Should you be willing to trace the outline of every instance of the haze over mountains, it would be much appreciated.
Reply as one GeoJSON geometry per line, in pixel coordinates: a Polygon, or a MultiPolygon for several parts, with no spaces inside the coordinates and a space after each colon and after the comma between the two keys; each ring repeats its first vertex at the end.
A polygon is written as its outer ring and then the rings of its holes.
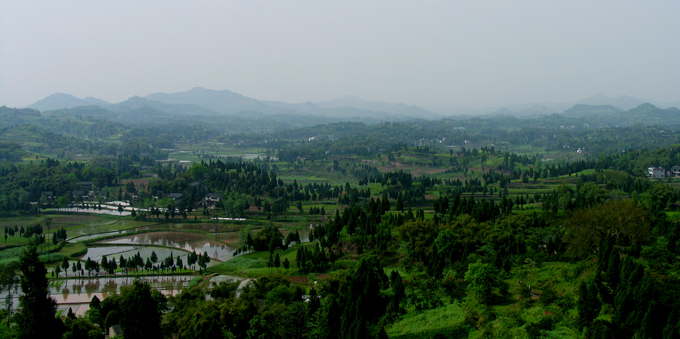
{"type": "Polygon", "coordinates": [[[55,110],[57,109],[72,108],[80,106],[91,106],[89,105],[105,106],[111,104],[103,100],[91,97],[87,97],[83,99],[80,99],[72,95],[63,93],[55,93],[36,102],[26,107],[44,111],[55,110]]]}
{"type": "MultiPolygon", "coordinates": [[[[403,120],[415,118],[436,119],[452,115],[508,115],[520,117],[537,117],[556,113],[575,118],[593,115],[609,115],[628,111],[647,102],[639,99],[627,96],[608,97],[600,94],[571,103],[546,103],[493,107],[476,110],[470,109],[453,109],[436,113],[421,107],[404,104],[365,100],[356,96],[347,96],[322,102],[289,103],[259,100],[226,90],[219,91],[196,87],[188,91],[175,93],[153,93],[143,97],[136,96],[119,103],[111,103],[92,97],[81,99],[71,95],[62,93],[55,93],[26,107],[44,111],[64,110],[84,106],[92,110],[96,107],[113,112],[139,112],[158,116],[171,115],[196,116],[215,116],[222,115],[241,116],[246,115],[250,118],[273,115],[311,116],[333,118],[403,120]]],[[[674,103],[656,103],[660,108],[680,106],[680,102],[674,103]]]]}
{"type": "Polygon", "coordinates": [[[81,106],[96,106],[113,111],[128,111],[146,106],[157,110],[174,114],[195,115],[239,115],[245,113],[256,116],[269,115],[304,115],[323,116],[339,118],[384,118],[388,117],[397,118],[440,118],[441,116],[416,106],[411,106],[401,103],[395,104],[365,100],[354,96],[350,96],[316,104],[309,102],[294,104],[271,101],[263,101],[251,98],[226,90],[218,91],[197,87],[185,92],[173,93],[153,93],[143,97],[135,96],[123,102],[114,104],[90,97],[83,99],[64,93],[56,93],[26,107],[45,111],[75,108],[81,106]]]}

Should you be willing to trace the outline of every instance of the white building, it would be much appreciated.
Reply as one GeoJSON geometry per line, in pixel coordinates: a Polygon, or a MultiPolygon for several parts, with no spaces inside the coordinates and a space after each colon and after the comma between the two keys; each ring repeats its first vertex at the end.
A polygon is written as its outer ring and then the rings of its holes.
{"type": "Polygon", "coordinates": [[[651,167],[649,168],[648,169],[648,177],[653,178],[665,178],[666,176],[666,172],[664,168],[662,167],[651,167]]]}

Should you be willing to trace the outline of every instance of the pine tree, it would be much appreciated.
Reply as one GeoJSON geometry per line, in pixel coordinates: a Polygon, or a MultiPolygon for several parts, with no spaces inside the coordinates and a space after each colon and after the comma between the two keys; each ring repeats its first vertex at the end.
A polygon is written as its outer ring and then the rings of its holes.
{"type": "Polygon", "coordinates": [[[387,313],[391,316],[396,316],[404,312],[404,310],[401,306],[401,301],[405,296],[405,287],[401,276],[397,270],[391,271],[390,280],[390,285],[393,292],[393,296],[389,303],[387,309],[387,313]]]}
{"type": "Polygon", "coordinates": [[[121,316],[120,323],[125,338],[136,339],[143,339],[161,338],[162,334],[160,326],[161,315],[156,301],[152,295],[150,286],[146,283],[136,280],[132,286],[122,289],[121,294],[121,316]]]}
{"type": "Polygon", "coordinates": [[[596,287],[591,283],[582,282],[579,288],[579,298],[577,304],[577,308],[579,316],[578,323],[580,328],[582,328],[590,325],[600,312],[601,304],[598,298],[596,287]]]}
{"type": "MultiPolygon", "coordinates": [[[[271,269],[274,265],[274,261],[273,256],[270,252],[269,260],[268,258],[266,265],[267,263],[267,267],[271,269]]],[[[271,270],[270,271],[271,273],[271,270]]]]}
{"type": "Polygon", "coordinates": [[[64,270],[66,276],[68,276],[68,269],[70,265],[67,258],[65,256],[62,262],[61,266],[64,270]]]}
{"type": "Polygon", "coordinates": [[[63,332],[65,331],[63,323],[56,318],[56,301],[49,296],[48,286],[47,271],[44,265],[39,260],[36,246],[31,243],[22,254],[20,258],[20,268],[22,275],[20,279],[20,283],[23,294],[19,298],[20,305],[21,309],[17,315],[18,331],[18,338],[61,338],[63,332]]]}
{"type": "Polygon", "coordinates": [[[350,275],[345,286],[341,292],[342,301],[344,304],[341,322],[340,338],[364,338],[368,337],[368,324],[373,325],[374,321],[380,317],[384,312],[384,308],[386,305],[379,292],[387,286],[388,279],[377,256],[372,255],[361,258],[355,273],[350,275]]]}

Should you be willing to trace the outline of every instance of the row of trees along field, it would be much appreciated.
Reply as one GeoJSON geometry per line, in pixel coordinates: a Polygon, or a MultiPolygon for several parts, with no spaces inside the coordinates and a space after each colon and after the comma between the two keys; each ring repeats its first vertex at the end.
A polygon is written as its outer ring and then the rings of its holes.
{"type": "MultiPolygon", "coordinates": [[[[230,192],[235,202],[246,196],[250,196],[256,206],[262,202],[254,197],[266,195],[277,201],[277,207],[304,200],[321,200],[338,196],[338,187],[333,188],[320,184],[301,186],[277,180],[275,173],[266,170],[267,164],[256,165],[245,163],[225,163],[219,160],[193,166],[189,172],[182,167],[164,166],[148,158],[154,166],[154,170],[164,180],[156,180],[143,191],[136,187],[126,187],[125,196],[121,195],[122,190],[109,190],[110,196],[131,199],[134,194],[142,205],[150,204],[149,199],[159,192],[173,192],[183,194],[181,209],[191,211],[208,192],[230,192]],[[198,181],[205,184],[197,186],[191,184],[198,181]]],[[[28,211],[38,206],[31,206],[30,202],[44,200],[43,193],[49,192],[64,204],[79,200],[80,196],[71,193],[79,190],[78,182],[90,182],[100,190],[116,186],[119,180],[128,177],[141,177],[138,167],[144,165],[144,159],[138,159],[137,166],[133,159],[123,154],[117,158],[95,158],[86,165],[72,161],[61,165],[59,161],[48,159],[37,164],[16,166],[11,163],[0,167],[0,175],[3,179],[0,201],[0,211],[28,211]]],[[[536,162],[535,158],[504,153],[503,160],[496,170],[484,174],[484,185],[472,179],[466,185],[460,180],[447,183],[462,192],[493,194],[497,192],[485,187],[498,181],[500,189],[504,189],[510,180],[520,179],[524,182],[574,173],[587,169],[614,169],[639,176],[652,166],[665,166],[669,168],[680,159],[676,147],[651,151],[631,150],[624,154],[614,154],[591,159],[555,165],[527,166],[536,162]]],[[[413,179],[399,178],[397,173],[381,173],[374,170],[354,172],[354,176],[359,176],[360,184],[377,183],[409,187],[413,179]]],[[[449,158],[453,159],[482,158],[495,153],[488,149],[480,155],[464,151],[449,158]]],[[[423,193],[416,188],[403,193],[405,199],[414,201],[422,198],[423,193]]],[[[358,195],[351,191],[343,199],[344,203],[357,202],[358,195]]],[[[424,188],[440,180],[436,178],[424,177],[421,183],[424,188]]],[[[237,214],[241,213],[243,204],[238,204],[240,208],[232,211],[237,214]]],[[[393,188],[389,193],[393,195],[397,193],[393,188]]],[[[280,212],[282,208],[274,208],[275,212],[280,212]]],[[[46,199],[49,204],[54,202],[46,199]]]]}
{"type": "Polygon", "coordinates": [[[103,255],[100,262],[95,261],[88,257],[82,264],[80,260],[73,263],[64,257],[60,265],[57,266],[52,273],[52,277],[59,277],[63,271],[64,277],[68,277],[69,268],[71,269],[73,276],[85,276],[86,270],[88,277],[94,276],[101,276],[100,271],[106,274],[115,275],[119,268],[121,274],[128,274],[132,272],[139,273],[168,273],[188,269],[195,270],[197,264],[199,268],[199,273],[206,269],[207,265],[211,260],[205,251],[201,256],[194,251],[186,256],[186,265],[180,256],[174,257],[173,253],[161,260],[153,250],[149,257],[143,259],[139,252],[126,259],[122,254],[117,262],[113,256],[110,260],[106,255],[103,255]]]}
{"type": "MultiPolygon", "coordinates": [[[[250,250],[270,252],[269,261],[276,266],[276,258],[294,251],[292,266],[302,274],[319,274],[317,284],[294,284],[284,276],[264,275],[236,295],[237,285],[226,283],[189,289],[168,299],[140,282],[102,301],[93,300],[91,310],[82,318],[68,316],[64,321],[54,320],[54,301],[46,295],[47,273],[33,246],[29,246],[16,267],[3,268],[3,289],[21,284],[20,311],[5,313],[0,330],[6,337],[100,337],[108,325],[121,324],[126,338],[159,337],[175,334],[185,338],[225,337],[278,338],[356,338],[397,336],[410,328],[404,324],[418,315],[450,313],[460,320],[421,335],[452,337],[548,336],[558,334],[596,338],[677,338],[680,334],[680,282],[677,268],[680,263],[680,228],[674,212],[679,192],[665,181],[652,181],[637,174],[648,164],[671,162],[679,153],[677,147],[652,151],[633,151],[584,161],[527,169],[532,160],[496,152],[501,165],[481,179],[447,180],[430,177],[417,177],[404,171],[369,173],[360,186],[284,182],[272,171],[247,163],[203,162],[185,170],[179,168],[147,189],[189,192],[200,185],[207,192],[215,190],[264,206],[312,199],[314,195],[336,200],[340,207],[310,233],[310,244],[300,244],[299,238],[286,240],[275,226],[264,227],[246,242],[250,250]],[[508,195],[502,189],[485,196],[471,195],[475,187],[526,180],[539,181],[565,174],[571,180],[542,193],[508,195]],[[367,183],[380,184],[383,195],[372,194],[367,183]],[[435,198],[426,199],[424,192],[443,187],[435,198]],[[423,194],[408,193],[419,188],[423,194]]],[[[51,160],[38,164],[2,167],[5,211],[28,211],[10,204],[6,195],[23,194],[61,185],[68,186],[100,170],[92,164],[67,163],[51,160]],[[24,178],[24,168],[36,176],[30,182],[24,178]]],[[[134,271],[152,260],[132,259],[85,261],[88,271],[117,265],[134,271]]],[[[120,178],[111,170],[104,185],[113,185],[120,178]]],[[[165,268],[184,265],[171,257],[165,268]]]]}

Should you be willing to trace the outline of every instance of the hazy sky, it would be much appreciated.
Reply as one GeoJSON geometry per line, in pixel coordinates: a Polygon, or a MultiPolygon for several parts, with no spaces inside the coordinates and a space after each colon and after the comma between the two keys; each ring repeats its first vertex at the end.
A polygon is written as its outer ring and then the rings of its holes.
{"type": "Polygon", "coordinates": [[[91,96],[116,103],[135,95],[184,91],[197,86],[219,90],[226,89],[262,100],[278,100],[287,102],[322,101],[350,94],[373,100],[400,102],[427,107],[480,107],[533,102],[570,102],[601,93],[611,96],[626,95],[666,102],[680,101],[680,0],[628,1],[547,1],[286,1],[0,1],[0,105],[25,106],[58,91],[81,97],[91,96]]]}

